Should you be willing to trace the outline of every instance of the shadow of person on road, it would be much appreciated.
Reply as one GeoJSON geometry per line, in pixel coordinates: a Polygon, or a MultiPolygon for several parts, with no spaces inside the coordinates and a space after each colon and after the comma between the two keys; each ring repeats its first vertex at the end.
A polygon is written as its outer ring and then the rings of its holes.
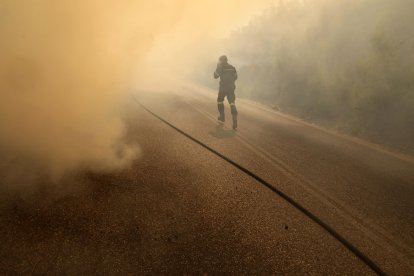
{"type": "Polygon", "coordinates": [[[210,131],[209,134],[214,137],[219,139],[223,139],[230,138],[234,137],[236,133],[235,132],[234,130],[224,129],[224,125],[220,124],[216,126],[215,131],[210,131]]]}

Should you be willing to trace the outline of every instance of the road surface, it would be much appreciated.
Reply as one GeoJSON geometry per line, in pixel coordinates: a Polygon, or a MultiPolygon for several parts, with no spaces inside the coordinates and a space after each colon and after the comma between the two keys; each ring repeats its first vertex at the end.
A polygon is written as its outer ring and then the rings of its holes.
{"type": "Polygon", "coordinates": [[[334,237],[294,207],[271,191],[227,162],[177,132],[141,108],[136,100],[175,125],[258,175],[293,198],[334,229],[388,273],[396,275],[414,274],[414,162],[408,157],[398,155],[357,140],[341,136],[294,119],[249,101],[237,101],[240,114],[239,130],[235,132],[226,127],[217,127],[215,96],[210,90],[183,83],[180,89],[156,93],[134,92],[126,117],[128,142],[140,144],[142,154],[129,169],[109,174],[80,173],[69,181],[72,188],[65,192],[46,190],[33,196],[3,196],[0,214],[0,273],[5,274],[215,274],[288,274],[371,275],[373,271],[334,237]]]}

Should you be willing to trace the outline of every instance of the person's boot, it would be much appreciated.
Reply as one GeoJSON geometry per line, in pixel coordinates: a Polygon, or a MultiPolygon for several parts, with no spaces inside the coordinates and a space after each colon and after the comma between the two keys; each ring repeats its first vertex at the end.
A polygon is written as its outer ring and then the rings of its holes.
{"type": "Polygon", "coordinates": [[[233,115],[233,126],[232,126],[235,131],[237,128],[237,115],[233,115]]]}
{"type": "Polygon", "coordinates": [[[237,116],[238,114],[236,106],[234,102],[233,102],[231,103],[230,103],[232,118],[233,116],[233,129],[236,130],[237,128],[237,116]]]}
{"type": "Polygon", "coordinates": [[[219,122],[224,123],[225,121],[224,105],[223,102],[218,102],[218,109],[220,116],[219,114],[218,120],[219,122]]]}
{"type": "Polygon", "coordinates": [[[218,118],[218,120],[220,123],[224,123],[225,122],[225,118],[224,114],[220,114],[218,118]]]}

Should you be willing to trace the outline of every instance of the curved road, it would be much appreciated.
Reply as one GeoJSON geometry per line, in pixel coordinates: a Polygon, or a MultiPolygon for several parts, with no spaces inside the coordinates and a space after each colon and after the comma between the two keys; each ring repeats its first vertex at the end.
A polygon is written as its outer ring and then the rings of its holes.
{"type": "Polygon", "coordinates": [[[414,274],[414,158],[388,151],[378,146],[350,137],[331,132],[280,113],[259,104],[246,100],[238,100],[239,116],[239,129],[236,133],[230,129],[231,115],[227,106],[228,123],[222,128],[216,124],[217,113],[215,104],[216,92],[209,89],[182,82],[180,89],[174,92],[149,94],[143,95],[138,93],[137,98],[153,111],[175,125],[258,175],[293,198],[331,226],[383,268],[387,272],[394,274],[414,274]]]}
{"type": "MultiPolygon", "coordinates": [[[[292,206],[256,181],[163,123],[141,108],[135,101],[131,101],[126,117],[128,142],[140,144],[142,154],[129,169],[109,174],[80,173],[64,182],[68,191],[45,189],[30,196],[12,196],[3,191],[0,208],[0,274],[7,274],[287,274],[370,275],[374,272],[326,231],[292,206]]],[[[217,125],[214,91],[183,83],[179,90],[153,93],[135,92],[134,99],[175,125],[258,175],[293,198],[335,229],[389,274],[409,275],[414,273],[414,163],[410,158],[387,152],[378,147],[332,133],[294,119],[249,101],[238,100],[240,128],[237,132],[217,125]]]]}

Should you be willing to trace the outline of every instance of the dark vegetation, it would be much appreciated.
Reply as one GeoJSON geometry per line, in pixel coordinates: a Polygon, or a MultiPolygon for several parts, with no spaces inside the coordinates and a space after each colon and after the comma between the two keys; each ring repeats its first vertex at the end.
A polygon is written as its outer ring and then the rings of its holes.
{"type": "MultiPolygon", "coordinates": [[[[306,1],[282,1],[221,42],[232,62],[239,69],[238,95],[264,103],[282,111],[325,126],[378,143],[393,147],[411,155],[414,151],[414,1],[408,0],[311,0],[306,1]]],[[[209,74],[205,74],[197,80],[209,86],[216,87],[209,74]]],[[[198,71],[206,72],[214,71],[214,63],[211,68],[198,71]]]]}

